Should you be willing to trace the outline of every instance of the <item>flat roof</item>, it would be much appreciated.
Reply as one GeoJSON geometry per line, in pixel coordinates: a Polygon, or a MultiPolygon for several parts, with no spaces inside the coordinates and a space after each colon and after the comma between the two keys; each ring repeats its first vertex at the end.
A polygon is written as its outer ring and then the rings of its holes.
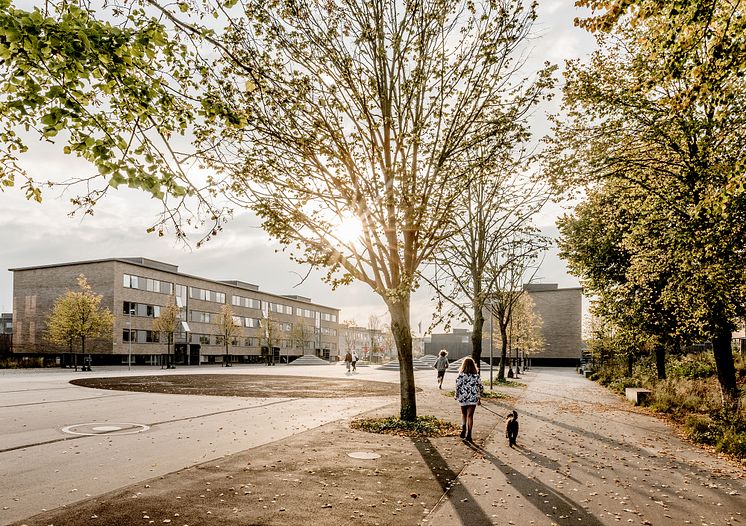
{"type": "Polygon", "coordinates": [[[108,258],[92,260],[87,260],[25,267],[11,268],[7,270],[12,272],[45,269],[69,266],[114,262],[118,262],[126,264],[160,271],[231,287],[245,290],[249,290],[280,299],[289,299],[300,302],[307,303],[320,307],[332,310],[340,311],[342,309],[312,302],[310,298],[297,299],[293,296],[279,294],[259,290],[259,286],[238,280],[219,280],[178,272],[178,266],[171,264],[151,259],[139,257],[134,258],[108,258]]]}

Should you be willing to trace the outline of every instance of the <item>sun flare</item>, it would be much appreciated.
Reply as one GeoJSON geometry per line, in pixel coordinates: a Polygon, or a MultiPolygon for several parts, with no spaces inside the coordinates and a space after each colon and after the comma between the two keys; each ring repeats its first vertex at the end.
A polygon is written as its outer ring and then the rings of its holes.
{"type": "Polygon", "coordinates": [[[340,243],[345,244],[355,243],[357,241],[362,237],[363,231],[363,227],[361,221],[356,216],[350,215],[346,215],[339,218],[339,225],[333,230],[332,234],[340,243]]]}

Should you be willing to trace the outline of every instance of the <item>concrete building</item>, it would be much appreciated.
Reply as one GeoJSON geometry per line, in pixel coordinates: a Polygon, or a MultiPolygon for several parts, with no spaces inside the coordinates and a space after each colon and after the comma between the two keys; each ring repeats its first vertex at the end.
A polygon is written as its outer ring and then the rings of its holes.
{"type": "MultiPolygon", "coordinates": [[[[424,340],[424,354],[437,355],[440,350],[444,349],[448,351],[448,357],[449,361],[457,360],[463,357],[472,355],[471,333],[471,329],[461,328],[454,328],[451,333],[434,333],[424,340]]],[[[486,360],[486,353],[489,335],[484,333],[483,342],[483,354],[486,360]]]]}
{"type": "Polygon", "coordinates": [[[86,355],[91,354],[93,363],[127,363],[130,354],[134,364],[163,364],[168,348],[164,337],[153,329],[153,322],[165,305],[175,302],[181,310],[179,328],[172,351],[177,364],[222,363],[225,355],[225,346],[220,334],[219,315],[224,305],[229,305],[240,330],[229,346],[228,361],[243,363],[264,362],[288,362],[304,354],[313,354],[327,360],[337,354],[339,309],[312,303],[308,297],[279,295],[260,291],[258,286],[240,281],[219,281],[178,273],[178,266],[143,258],[114,258],[13,269],[13,354],[57,354],[65,364],[76,350],[52,345],[45,336],[46,320],[55,301],[68,290],[77,290],[77,276],[85,275],[94,292],[103,296],[102,305],[111,311],[115,318],[111,337],[86,343],[86,355]],[[303,325],[304,343],[300,344],[293,328],[303,325]],[[267,348],[267,326],[273,327],[272,349],[267,348]]]}
{"type": "MultiPolygon", "coordinates": [[[[541,316],[543,322],[541,333],[545,342],[544,348],[531,354],[532,365],[565,366],[574,366],[579,363],[583,347],[582,336],[582,287],[559,289],[557,284],[526,284],[524,289],[534,303],[534,311],[541,316]]],[[[425,354],[435,355],[441,348],[449,351],[448,360],[456,360],[462,357],[472,355],[471,328],[461,328],[449,333],[432,334],[425,342],[425,354]]],[[[482,343],[482,360],[489,361],[489,315],[485,312],[485,321],[482,343]]],[[[495,325],[493,340],[493,359],[498,360],[500,353],[499,333],[495,325]]]]}
{"type": "Polygon", "coordinates": [[[557,284],[528,284],[523,287],[534,303],[534,311],[541,316],[543,323],[541,332],[546,343],[544,349],[531,355],[533,365],[574,366],[578,364],[583,350],[582,333],[582,287],[576,287],[559,289],[557,284]]]}

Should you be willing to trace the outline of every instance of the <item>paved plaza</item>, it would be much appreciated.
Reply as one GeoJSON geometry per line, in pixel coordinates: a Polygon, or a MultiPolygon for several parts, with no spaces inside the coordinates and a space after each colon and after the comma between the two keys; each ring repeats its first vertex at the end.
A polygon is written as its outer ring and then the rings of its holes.
{"type": "MultiPolygon", "coordinates": [[[[746,524],[744,468],[683,442],[668,424],[635,408],[569,369],[534,369],[520,377],[525,387],[500,389],[513,398],[504,402],[487,401],[476,415],[474,447],[455,437],[420,439],[366,433],[350,429],[349,420],[358,415],[392,415],[398,412],[398,396],[344,396],[333,398],[204,396],[103,390],[70,385],[71,379],[119,376],[206,375],[284,375],[307,383],[309,377],[397,383],[399,372],[361,366],[357,375],[347,376],[340,365],[302,367],[278,366],[199,367],[164,371],[158,368],[98,369],[89,374],[67,370],[0,371],[2,430],[0,434],[0,524],[179,524],[324,524],[386,525],[589,524],[707,525],[746,524]],[[516,407],[522,427],[517,448],[511,450],[503,436],[502,415],[516,407]],[[354,457],[359,452],[374,453],[370,459],[354,457]]],[[[419,412],[458,421],[458,406],[436,388],[434,371],[417,371],[419,412]]],[[[455,375],[449,374],[443,387],[452,388],[455,375]]]]}

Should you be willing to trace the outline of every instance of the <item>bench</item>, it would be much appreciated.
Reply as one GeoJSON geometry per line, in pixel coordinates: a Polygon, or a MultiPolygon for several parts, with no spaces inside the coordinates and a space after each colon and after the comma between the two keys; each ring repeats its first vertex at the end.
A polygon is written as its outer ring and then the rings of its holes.
{"type": "Polygon", "coordinates": [[[625,395],[627,399],[631,401],[636,405],[638,405],[648,399],[652,391],[642,388],[633,388],[629,387],[625,389],[625,395]]]}

